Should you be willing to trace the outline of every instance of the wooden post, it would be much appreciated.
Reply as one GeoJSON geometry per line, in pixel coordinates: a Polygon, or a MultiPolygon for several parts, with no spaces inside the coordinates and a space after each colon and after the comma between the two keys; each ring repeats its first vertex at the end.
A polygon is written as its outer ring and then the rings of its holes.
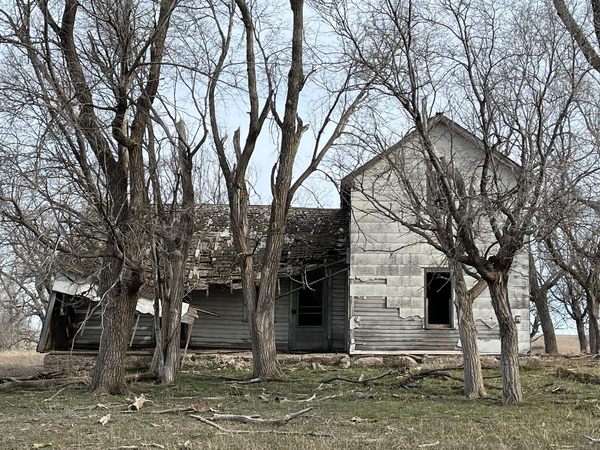
{"type": "Polygon", "coordinates": [[[192,335],[193,326],[195,322],[195,320],[193,320],[189,325],[189,330],[186,338],[186,342],[182,358],[181,368],[183,368],[185,363],[185,359],[187,354],[188,347],[190,343],[192,335]]]}
{"type": "Polygon", "coordinates": [[[139,313],[138,312],[132,335],[130,340],[129,347],[131,348],[132,345],[134,340],[135,335],[138,325],[140,317],[141,314],[139,313]]]}

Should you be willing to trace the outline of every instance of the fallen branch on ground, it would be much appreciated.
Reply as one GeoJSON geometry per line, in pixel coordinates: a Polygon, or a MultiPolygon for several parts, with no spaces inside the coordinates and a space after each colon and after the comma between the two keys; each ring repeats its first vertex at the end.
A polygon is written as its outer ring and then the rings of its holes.
{"type": "Polygon", "coordinates": [[[361,384],[367,384],[374,381],[381,379],[388,376],[397,374],[396,371],[391,370],[384,373],[374,377],[365,379],[360,378],[356,380],[343,377],[336,375],[335,377],[326,379],[321,381],[321,383],[330,383],[336,381],[341,381],[350,383],[361,384]]]}
{"type": "Polygon", "coordinates": [[[320,437],[333,437],[332,433],[314,432],[316,431],[306,432],[291,431],[277,430],[234,430],[225,428],[219,425],[211,420],[198,415],[190,414],[190,418],[191,417],[199,421],[216,429],[221,433],[226,434],[269,434],[292,435],[296,435],[320,437]]]}
{"type": "Polygon", "coordinates": [[[53,371],[39,372],[35,374],[27,376],[21,377],[0,377],[0,383],[3,383],[17,381],[25,381],[45,379],[51,379],[60,377],[64,378],[65,372],[62,370],[56,370],[58,371],[53,371]]]}
{"type": "MultiPolygon", "coordinates": [[[[78,384],[89,385],[90,381],[90,376],[82,376],[66,377],[64,371],[54,371],[40,372],[36,374],[24,377],[0,377],[0,391],[9,391],[18,388],[26,388],[37,389],[51,387],[64,387],[78,384]]],[[[157,379],[157,374],[153,373],[145,372],[141,373],[130,374],[126,376],[126,381],[129,382],[149,381],[157,379]]]]}
{"type": "Polygon", "coordinates": [[[232,421],[250,424],[284,425],[296,418],[303,415],[312,410],[310,407],[300,411],[292,413],[278,419],[263,419],[253,416],[226,414],[215,414],[208,420],[215,421],[232,421]]]}
{"type": "Polygon", "coordinates": [[[63,387],[65,386],[78,384],[87,385],[91,382],[89,377],[73,377],[71,378],[58,378],[50,379],[28,380],[20,381],[22,380],[14,379],[11,381],[0,384],[0,391],[9,391],[18,388],[29,388],[36,389],[45,388],[53,386],[63,387]]]}
{"type": "Polygon", "coordinates": [[[55,398],[62,392],[66,389],[67,386],[65,386],[60,389],[60,390],[50,397],[43,400],[43,402],[47,402],[51,401],[55,398]]]}
{"type": "Polygon", "coordinates": [[[205,412],[209,410],[208,404],[205,402],[196,402],[187,407],[183,407],[173,408],[162,410],[151,411],[151,414],[166,414],[170,413],[189,412],[194,412],[198,413],[201,412],[205,412]]]}
{"type": "Polygon", "coordinates": [[[135,382],[156,381],[158,378],[158,374],[154,372],[143,372],[139,373],[134,373],[126,375],[126,380],[128,383],[135,382]]]}
{"type": "Polygon", "coordinates": [[[463,368],[460,366],[456,367],[449,367],[434,369],[427,369],[419,371],[415,373],[406,375],[404,379],[398,383],[395,384],[394,387],[406,387],[410,384],[428,377],[436,377],[441,378],[452,379],[457,381],[464,382],[464,380],[449,373],[447,371],[456,370],[460,370],[463,368]]]}
{"type": "Polygon", "coordinates": [[[556,372],[556,377],[563,379],[567,379],[583,383],[594,384],[600,384],[600,376],[595,374],[587,373],[577,372],[573,370],[559,367],[556,372]]]}

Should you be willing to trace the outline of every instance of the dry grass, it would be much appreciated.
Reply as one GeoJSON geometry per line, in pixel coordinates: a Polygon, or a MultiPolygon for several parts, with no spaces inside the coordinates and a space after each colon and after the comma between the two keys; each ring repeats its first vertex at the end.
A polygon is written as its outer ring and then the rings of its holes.
{"type": "MultiPolygon", "coordinates": [[[[580,353],[579,344],[577,335],[557,335],[557,340],[559,352],[564,355],[576,355],[580,353]]],[[[544,353],[544,343],[542,335],[538,335],[533,339],[531,346],[531,354],[540,354],[544,353]]]]}
{"type": "Polygon", "coordinates": [[[43,365],[44,355],[32,350],[25,351],[0,351],[0,376],[23,376],[35,373],[43,369],[43,365]]]}
{"type": "MultiPolygon", "coordinates": [[[[185,372],[177,386],[133,385],[131,395],[142,393],[150,400],[139,413],[127,413],[125,396],[92,397],[82,388],[70,387],[63,390],[24,391],[0,394],[0,449],[27,449],[34,444],[52,444],[52,449],[85,448],[149,448],[155,443],[168,449],[197,449],[212,448],[235,449],[296,448],[312,449],[465,448],[576,448],[590,446],[584,436],[600,437],[600,387],[555,378],[556,366],[577,367],[581,370],[597,369],[598,361],[588,358],[574,360],[542,358],[540,364],[522,366],[525,403],[514,407],[502,406],[499,400],[500,382],[497,370],[486,370],[489,399],[467,400],[461,396],[461,383],[454,380],[427,379],[407,389],[393,387],[398,375],[391,375],[364,385],[338,381],[321,385],[321,380],[338,375],[352,379],[373,377],[386,372],[386,368],[309,370],[299,366],[285,367],[284,381],[235,385],[224,377],[249,377],[246,371],[207,369],[185,372]],[[261,434],[223,434],[181,413],[155,415],[152,411],[187,406],[200,400],[222,413],[258,414],[262,417],[275,418],[312,405],[313,411],[281,427],[220,422],[226,429],[265,430],[272,429],[301,432],[313,431],[331,433],[334,437],[322,437],[261,434]],[[112,420],[105,426],[99,424],[98,419],[110,412],[112,420]],[[309,402],[296,402],[314,394],[316,398],[309,402]],[[278,397],[296,401],[277,402],[278,397]],[[109,409],[95,408],[99,402],[109,409]]],[[[210,417],[211,412],[202,412],[203,417],[210,417]]]]}

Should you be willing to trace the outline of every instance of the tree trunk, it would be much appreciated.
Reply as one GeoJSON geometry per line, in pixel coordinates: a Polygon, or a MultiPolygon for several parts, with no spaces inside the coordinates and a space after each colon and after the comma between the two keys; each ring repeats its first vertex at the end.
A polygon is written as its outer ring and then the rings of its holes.
{"type": "Polygon", "coordinates": [[[579,341],[580,353],[587,353],[588,349],[588,341],[585,329],[584,321],[582,317],[576,317],[575,319],[578,338],[579,341]]]}
{"type": "Polygon", "coordinates": [[[153,245],[155,254],[154,258],[156,267],[155,276],[157,291],[155,298],[155,304],[161,304],[162,316],[160,320],[160,331],[157,335],[156,353],[154,358],[158,367],[158,378],[161,383],[168,384],[174,383],[178,374],[181,363],[180,358],[181,316],[183,299],[185,292],[185,263],[191,240],[191,233],[186,224],[181,231],[182,235],[180,239],[173,237],[162,238],[160,251],[153,245]]]}
{"type": "Polygon", "coordinates": [[[486,395],[481,368],[481,361],[477,343],[477,331],[473,316],[472,302],[469,297],[461,264],[451,260],[450,265],[455,294],[455,300],[458,318],[459,331],[463,358],[464,372],[464,395],[468,398],[480,398],[486,395]]]}
{"type": "Polygon", "coordinates": [[[537,316],[541,326],[544,340],[545,354],[558,354],[559,352],[553,323],[550,312],[548,307],[547,294],[545,291],[539,291],[535,292],[531,292],[531,297],[536,309],[537,316]]]}
{"type": "MultiPolygon", "coordinates": [[[[154,273],[158,296],[154,301],[162,304],[162,313],[161,330],[157,344],[158,377],[160,382],[166,384],[174,383],[181,367],[180,350],[182,304],[185,291],[186,262],[193,235],[194,213],[194,187],[192,177],[193,153],[190,153],[186,140],[186,131],[184,122],[180,120],[176,125],[178,137],[178,156],[181,179],[181,209],[167,213],[161,205],[157,207],[157,213],[160,223],[158,233],[160,241],[160,249],[156,248],[157,235],[153,236],[153,251],[156,269],[154,273]],[[174,214],[175,219],[173,222],[171,214],[174,214]]],[[[154,151],[150,152],[153,166],[157,166],[154,151]]],[[[154,184],[159,192],[159,180],[155,179],[154,184]]],[[[149,125],[150,136],[154,137],[149,125]]]]}
{"type": "Polygon", "coordinates": [[[547,287],[541,287],[539,283],[538,274],[533,255],[530,251],[529,256],[529,264],[530,270],[529,274],[530,288],[530,299],[535,305],[537,316],[541,326],[544,339],[545,354],[558,354],[558,347],[553,323],[548,306],[547,287]]]}
{"type": "Polygon", "coordinates": [[[253,361],[253,376],[262,379],[273,379],[281,377],[277,357],[275,341],[274,324],[275,305],[274,301],[268,301],[261,304],[250,318],[251,326],[250,328],[251,334],[253,361]]]}
{"type": "Polygon", "coordinates": [[[173,299],[163,302],[163,324],[164,328],[163,341],[163,354],[162,365],[159,365],[159,369],[158,373],[160,382],[166,384],[170,384],[174,383],[179,372],[180,366],[180,348],[182,296],[177,299],[173,299]]]}
{"type": "Polygon", "coordinates": [[[596,295],[588,289],[586,289],[588,317],[589,334],[589,338],[590,354],[596,354],[600,353],[600,331],[598,325],[598,305],[596,295]]]}
{"type": "Polygon", "coordinates": [[[508,281],[508,274],[497,273],[495,278],[491,280],[487,280],[492,300],[492,304],[499,324],[500,337],[501,341],[501,367],[503,391],[503,402],[506,404],[516,404],[521,402],[523,398],[518,361],[518,331],[512,316],[509,300],[507,285],[508,281]]]}
{"type": "Polygon", "coordinates": [[[126,357],[132,330],[138,295],[138,290],[131,294],[120,280],[105,295],[106,306],[102,318],[102,330],[99,349],[92,375],[92,381],[90,387],[91,392],[97,394],[124,394],[127,390],[124,369],[126,357]]]}

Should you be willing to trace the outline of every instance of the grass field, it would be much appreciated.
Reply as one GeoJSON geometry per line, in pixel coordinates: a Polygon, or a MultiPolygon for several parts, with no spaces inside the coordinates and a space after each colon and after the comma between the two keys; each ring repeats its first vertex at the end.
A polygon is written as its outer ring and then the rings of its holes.
{"type": "MultiPolygon", "coordinates": [[[[534,359],[526,361],[522,371],[525,403],[508,408],[500,403],[500,382],[496,368],[485,371],[489,397],[481,400],[466,400],[461,395],[461,382],[450,379],[427,378],[406,389],[395,386],[401,378],[395,373],[366,384],[340,381],[321,383],[338,375],[353,380],[372,377],[388,372],[388,368],[312,370],[296,366],[284,368],[285,379],[277,382],[242,384],[231,382],[228,378],[248,378],[249,372],[211,369],[186,371],[177,386],[160,386],[149,384],[132,384],[130,397],[143,392],[149,400],[138,413],[128,412],[126,396],[90,396],[84,387],[53,388],[39,391],[26,390],[0,393],[0,449],[42,448],[43,443],[52,449],[156,448],[177,449],[223,448],[228,449],[295,448],[315,449],[328,448],[352,449],[427,448],[590,448],[590,442],[585,436],[600,438],[600,386],[558,379],[554,376],[557,364],[600,374],[597,359],[534,359]],[[223,433],[183,413],[154,414],[158,410],[187,407],[196,402],[203,405],[201,416],[209,419],[214,412],[276,418],[310,407],[311,411],[281,426],[217,422],[229,430],[246,430],[247,434],[223,433]],[[318,432],[329,436],[317,436],[272,434],[269,430],[297,433],[318,432]],[[109,412],[112,418],[104,427],[97,422],[109,412]]],[[[458,377],[462,376],[459,370],[451,373],[458,377]]]]}

